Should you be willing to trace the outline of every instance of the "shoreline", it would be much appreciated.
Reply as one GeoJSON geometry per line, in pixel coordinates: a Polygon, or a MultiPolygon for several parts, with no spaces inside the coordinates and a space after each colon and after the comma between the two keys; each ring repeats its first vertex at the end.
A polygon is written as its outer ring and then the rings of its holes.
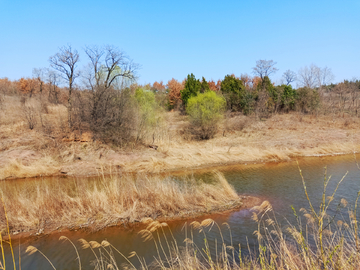
{"type": "Polygon", "coordinates": [[[249,117],[242,116],[224,120],[215,137],[205,141],[188,140],[181,134],[186,118],[180,115],[169,112],[164,115],[168,128],[164,136],[152,142],[147,140],[136,146],[130,145],[126,148],[121,148],[94,140],[82,141],[65,141],[60,138],[50,139],[40,131],[23,132],[24,126],[19,126],[16,135],[7,133],[1,130],[5,147],[0,152],[0,179],[14,179],[50,176],[63,177],[89,177],[119,173],[171,174],[186,171],[193,171],[222,166],[229,166],[237,164],[254,163],[283,162],[305,157],[341,155],[360,153],[360,118],[351,117],[343,118],[336,118],[329,116],[318,116],[295,114],[275,115],[265,121],[256,121],[249,117]],[[239,122],[245,124],[239,129],[230,129],[239,122]]]}
{"type": "MultiPolygon", "coordinates": [[[[240,161],[233,161],[212,163],[204,164],[196,166],[188,167],[176,167],[167,169],[163,171],[154,171],[140,172],[153,176],[162,175],[185,175],[190,172],[197,173],[203,170],[206,171],[224,169],[224,168],[239,165],[245,165],[277,163],[294,161],[298,159],[314,157],[321,157],[342,156],[355,155],[360,153],[360,151],[353,151],[351,152],[338,152],[322,154],[312,154],[293,156],[290,158],[275,160],[271,159],[240,161]]],[[[111,175],[134,174],[140,173],[136,171],[124,171],[118,170],[117,172],[111,171],[112,172],[92,173],[83,174],[79,173],[69,174],[57,173],[44,175],[42,174],[29,177],[8,177],[0,180],[1,181],[7,181],[29,179],[36,179],[44,177],[47,178],[57,177],[64,178],[85,178],[102,177],[106,177],[111,175]]]]}
{"type": "MultiPolygon", "coordinates": [[[[85,227],[79,226],[80,227],[73,226],[67,227],[57,226],[51,227],[46,229],[40,233],[35,230],[31,230],[22,232],[14,233],[10,232],[11,241],[16,241],[20,240],[31,241],[54,234],[63,232],[66,233],[74,231],[79,231],[81,230],[85,232],[93,233],[112,227],[120,227],[124,229],[129,230],[142,225],[141,221],[137,221],[135,222],[125,222],[117,224],[111,224],[102,228],[94,229],[89,226],[85,227]]],[[[221,214],[224,215],[229,214],[236,211],[248,210],[257,205],[261,204],[261,199],[257,197],[253,196],[248,196],[238,195],[241,200],[241,204],[235,205],[234,207],[227,209],[218,209],[210,210],[210,212],[206,212],[198,213],[194,212],[186,216],[164,217],[160,217],[155,219],[156,221],[163,222],[170,222],[183,221],[190,220],[202,217],[203,218],[209,218],[215,215],[221,214]]],[[[9,235],[7,234],[2,236],[4,241],[9,241],[9,235]]]]}
{"type": "MultiPolygon", "coordinates": [[[[99,177],[99,182],[106,181],[104,177],[108,175],[131,177],[141,175],[156,176],[160,178],[171,175],[182,175],[217,169],[225,169],[232,166],[265,163],[291,162],[303,158],[349,155],[354,155],[360,152],[360,118],[336,119],[324,116],[317,117],[294,114],[282,115],[276,115],[264,121],[251,122],[251,118],[245,118],[247,125],[240,130],[228,130],[226,134],[219,132],[213,139],[205,141],[190,141],[183,138],[180,132],[183,119],[181,115],[171,123],[175,115],[168,113],[170,123],[177,125],[173,132],[169,131],[166,138],[156,141],[156,149],[149,147],[145,144],[131,149],[121,149],[96,141],[81,142],[77,141],[53,141],[51,145],[40,131],[33,130],[27,134],[19,132],[14,144],[10,133],[4,139],[8,146],[0,154],[0,179],[5,179],[1,182],[22,179],[25,184],[27,180],[43,177],[54,177],[60,187],[67,186],[69,181],[62,181],[61,177],[77,180],[93,177],[99,177]],[[30,136],[28,140],[23,140],[25,135],[30,136]]],[[[77,212],[79,208],[71,206],[72,198],[67,202],[74,212],[72,216],[66,211],[64,221],[51,221],[44,226],[40,217],[38,225],[28,225],[22,222],[23,226],[13,227],[21,233],[12,236],[22,237],[26,228],[34,228],[27,235],[38,233],[42,227],[41,234],[54,231],[83,229],[85,227],[89,230],[116,225],[122,226],[132,219],[127,219],[111,212],[115,202],[109,201],[107,211],[108,222],[99,222],[102,216],[96,216],[95,223],[89,223],[94,220],[92,216],[78,216],[77,212]],[[58,224],[65,225],[60,228],[58,224]]],[[[202,208],[196,208],[196,204],[190,204],[185,212],[175,212],[171,218],[163,220],[173,220],[192,217],[196,211],[202,211],[199,215],[208,214],[208,206],[202,208]],[[185,213],[184,217],[175,215],[185,213]]],[[[61,199],[57,192],[53,199],[51,194],[43,193],[56,203],[57,211],[53,210],[55,216],[64,209],[63,204],[67,199],[61,199]]],[[[111,197],[99,194],[94,200],[100,205],[111,197]]],[[[35,197],[22,207],[27,209],[29,205],[33,205],[39,198],[35,197]]],[[[41,208],[42,215],[50,215],[49,208],[41,208]]],[[[173,206],[173,195],[164,200],[173,206]]],[[[12,214],[14,218],[19,208],[14,208],[12,214]]],[[[156,215],[157,211],[149,212],[146,216],[156,215]]],[[[225,212],[229,209],[221,208],[216,212],[225,212]]],[[[133,181],[121,181],[128,186],[133,181]]],[[[219,194],[219,190],[214,190],[213,195],[219,194]]],[[[236,209],[236,207],[231,207],[223,201],[223,205],[236,209]]],[[[135,218],[138,223],[143,216],[135,218]]],[[[147,200],[142,194],[141,199],[147,200]]],[[[195,196],[189,196],[190,201],[195,196]]],[[[232,118],[237,121],[242,119],[232,118]]],[[[39,218],[34,214],[35,219],[39,218]]]]}

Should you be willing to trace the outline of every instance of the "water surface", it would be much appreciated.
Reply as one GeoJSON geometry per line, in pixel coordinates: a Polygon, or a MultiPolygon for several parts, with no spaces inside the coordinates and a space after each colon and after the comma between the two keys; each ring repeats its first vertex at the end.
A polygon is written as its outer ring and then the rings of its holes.
{"type": "MultiPolygon", "coordinates": [[[[312,203],[318,207],[323,189],[324,177],[331,177],[328,187],[327,196],[331,194],[342,177],[347,173],[346,177],[339,189],[330,212],[334,212],[340,198],[345,198],[350,204],[355,202],[357,193],[360,189],[360,173],[353,155],[325,157],[314,157],[304,158],[291,162],[259,164],[245,164],[216,168],[224,173],[226,178],[239,194],[249,195],[259,197],[263,200],[268,200],[272,205],[278,220],[284,226],[289,222],[295,221],[291,205],[298,211],[303,207],[309,209],[299,171],[298,164],[302,171],[312,203]]],[[[37,253],[30,256],[23,253],[28,244],[35,246],[44,252],[58,269],[78,269],[75,252],[69,242],[63,243],[57,239],[62,235],[69,237],[80,248],[77,239],[83,238],[89,241],[94,240],[100,242],[105,239],[109,241],[122,252],[127,255],[132,251],[136,251],[140,257],[144,257],[149,264],[157,253],[153,242],[144,242],[137,232],[143,228],[139,225],[128,228],[116,227],[108,228],[96,233],[88,233],[83,231],[56,233],[34,240],[22,240],[20,248],[22,269],[52,269],[48,262],[37,253]]],[[[224,214],[218,214],[210,216],[221,226],[224,222],[229,224],[232,230],[232,240],[235,246],[241,245],[245,253],[248,245],[251,249],[256,248],[256,240],[253,234],[257,224],[251,219],[251,212],[247,208],[224,214]]],[[[195,219],[167,222],[179,245],[183,245],[186,233],[189,237],[189,228],[184,229],[184,223],[188,224],[195,219]]],[[[37,181],[52,181],[37,179],[29,181],[25,180],[7,181],[8,188],[33,188],[37,181]]],[[[84,269],[93,269],[90,264],[94,257],[89,249],[80,251],[84,269]]],[[[200,172],[187,172],[204,181],[211,181],[213,177],[212,170],[204,170],[200,172]]],[[[208,234],[210,243],[214,250],[214,238],[220,239],[217,229],[213,228],[208,234]]],[[[226,226],[222,226],[225,239],[230,244],[230,237],[226,226]]],[[[200,247],[203,243],[203,236],[195,234],[195,239],[200,247]]],[[[18,256],[19,242],[16,242],[16,256],[18,256]]],[[[121,257],[117,256],[119,264],[125,261],[121,257]]],[[[61,181],[73,181],[69,178],[65,178],[61,181]]],[[[7,264],[11,262],[8,255],[7,264]]],[[[196,220],[202,221],[202,217],[196,220]]]]}

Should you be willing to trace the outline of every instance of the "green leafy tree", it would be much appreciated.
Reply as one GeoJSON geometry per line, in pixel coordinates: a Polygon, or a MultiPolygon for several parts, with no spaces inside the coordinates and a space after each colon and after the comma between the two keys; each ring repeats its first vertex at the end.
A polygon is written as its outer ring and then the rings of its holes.
{"type": "Polygon", "coordinates": [[[208,92],[198,94],[198,95],[189,99],[186,111],[190,118],[191,128],[192,133],[196,138],[201,139],[208,139],[212,138],[215,134],[218,128],[218,122],[222,119],[226,104],[225,99],[212,91],[206,91],[208,92]]]}
{"type": "Polygon", "coordinates": [[[191,97],[195,97],[198,93],[200,93],[201,86],[201,82],[197,79],[196,79],[194,74],[192,73],[189,75],[188,75],[186,80],[184,89],[182,90],[181,91],[181,98],[186,108],[188,101],[191,97]]]}
{"type": "Polygon", "coordinates": [[[246,90],[245,87],[240,79],[235,77],[231,75],[226,75],[224,79],[221,83],[221,90],[224,95],[225,96],[228,107],[228,109],[235,111],[237,111],[241,110],[244,106],[243,101],[244,103],[244,98],[246,94],[246,90]]]}
{"type": "Polygon", "coordinates": [[[286,85],[282,85],[278,87],[278,88],[282,89],[278,92],[281,92],[281,109],[287,112],[295,109],[295,104],[297,96],[295,89],[294,90],[290,84],[286,85]]]}

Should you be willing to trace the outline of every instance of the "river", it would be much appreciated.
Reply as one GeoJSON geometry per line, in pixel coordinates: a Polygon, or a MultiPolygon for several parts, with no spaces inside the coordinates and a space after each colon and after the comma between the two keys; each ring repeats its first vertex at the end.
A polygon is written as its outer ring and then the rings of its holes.
{"type": "MultiPolygon", "coordinates": [[[[360,187],[360,173],[353,155],[322,157],[310,157],[299,159],[297,165],[296,161],[277,163],[271,163],[245,164],[216,168],[222,172],[231,185],[233,185],[239,194],[255,196],[269,201],[272,205],[278,221],[285,226],[287,221],[294,222],[293,206],[298,212],[301,207],[309,208],[305,195],[299,171],[298,164],[302,170],[310,198],[315,206],[319,205],[323,188],[325,167],[327,168],[326,177],[331,177],[328,187],[328,196],[334,190],[338,182],[347,173],[346,177],[339,188],[330,212],[334,212],[336,206],[340,198],[344,198],[353,205],[360,187]]],[[[138,233],[142,226],[133,226],[129,228],[111,227],[95,233],[90,233],[82,231],[60,232],[34,239],[25,239],[15,242],[15,253],[18,263],[19,249],[20,249],[22,269],[52,269],[49,263],[38,253],[29,256],[23,252],[30,243],[46,254],[57,269],[79,269],[75,251],[69,242],[63,242],[58,240],[60,236],[64,235],[71,239],[79,249],[82,262],[83,269],[94,269],[89,263],[96,258],[89,249],[82,250],[78,239],[83,238],[89,241],[94,240],[100,242],[106,239],[123,253],[127,255],[134,250],[150,264],[156,254],[154,243],[150,241],[144,242],[138,233]]],[[[232,240],[235,246],[241,245],[244,254],[248,248],[256,249],[256,239],[253,233],[256,228],[256,224],[252,219],[250,209],[241,209],[230,213],[216,214],[211,216],[220,226],[225,222],[230,225],[232,232],[232,240]]],[[[185,231],[184,224],[188,224],[195,219],[167,222],[179,245],[183,245],[185,234],[189,234],[189,226],[185,231]]],[[[199,172],[187,172],[206,181],[211,181],[212,173],[210,169],[199,172]]],[[[214,228],[207,234],[210,245],[214,250],[214,239],[219,237],[218,230],[214,228]]],[[[194,238],[200,247],[203,243],[203,236],[195,234],[194,238]]],[[[230,238],[226,227],[222,225],[225,241],[230,242],[230,238]]],[[[11,258],[7,251],[7,267],[12,269],[11,258]]],[[[125,261],[120,256],[115,256],[120,264],[125,261]]],[[[139,266],[135,258],[131,258],[135,265],[139,266]]],[[[14,185],[18,180],[7,182],[14,185]]],[[[360,154],[356,158],[360,161],[360,154]]],[[[195,220],[201,221],[203,217],[195,220]]],[[[169,231],[166,227],[165,232],[169,231]]]]}

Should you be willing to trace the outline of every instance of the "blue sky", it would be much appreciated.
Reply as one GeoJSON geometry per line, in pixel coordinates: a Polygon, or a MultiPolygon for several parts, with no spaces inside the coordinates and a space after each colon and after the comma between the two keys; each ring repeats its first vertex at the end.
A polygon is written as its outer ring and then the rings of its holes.
{"type": "Polygon", "coordinates": [[[127,53],[134,61],[142,66],[139,72],[139,83],[166,82],[172,78],[181,80],[193,72],[197,78],[222,79],[228,74],[238,75],[245,73],[250,74],[258,59],[275,60],[279,71],[271,77],[277,83],[286,69],[296,71],[313,63],[321,67],[330,67],[334,73],[336,82],[355,77],[360,78],[360,1],[350,0],[335,1],[311,0],[299,0],[197,1],[94,1],[90,0],[86,1],[35,1],[0,0],[0,78],[5,77],[12,79],[31,76],[33,68],[49,67],[48,58],[57,52],[60,46],[70,44],[81,53],[81,67],[88,62],[82,49],[87,45],[115,45],[127,53]]]}

